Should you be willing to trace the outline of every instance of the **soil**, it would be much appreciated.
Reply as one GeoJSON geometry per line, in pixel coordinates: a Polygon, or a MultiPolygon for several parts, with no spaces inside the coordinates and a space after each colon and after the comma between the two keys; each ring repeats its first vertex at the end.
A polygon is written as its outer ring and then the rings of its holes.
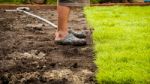
{"type": "MultiPolygon", "coordinates": [[[[87,28],[85,17],[83,13],[81,8],[77,8],[72,10],[69,21],[69,28],[72,28],[77,31],[83,30],[86,31],[87,37],[87,45],[83,46],[72,46],[66,45],[68,46],[56,45],[54,42],[54,34],[56,30],[57,29],[55,29],[49,25],[37,19],[19,12],[6,12],[2,9],[0,9],[0,84],[94,84],[96,83],[94,77],[95,72],[96,68],[93,62],[94,58],[93,57],[92,44],[91,35],[92,31],[87,28]]],[[[31,10],[30,12],[41,16],[51,21],[56,24],[57,24],[57,14],[56,9],[41,9],[39,10],[31,10]]]]}

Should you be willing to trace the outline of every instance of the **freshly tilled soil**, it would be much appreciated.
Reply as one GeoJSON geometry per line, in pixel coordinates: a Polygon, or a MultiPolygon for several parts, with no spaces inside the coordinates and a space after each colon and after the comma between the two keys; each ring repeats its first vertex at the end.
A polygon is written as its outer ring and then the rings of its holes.
{"type": "MultiPolygon", "coordinates": [[[[91,30],[87,28],[85,17],[80,8],[76,8],[78,9],[73,9],[70,16],[69,23],[69,28],[72,28],[77,31],[82,30],[82,29],[86,31],[87,36],[86,41],[87,39],[87,45],[85,46],[76,46],[66,45],[68,46],[56,45],[54,42],[54,34],[56,30],[56,29],[45,23],[37,19],[22,13],[12,12],[6,12],[2,10],[4,9],[0,9],[0,84],[94,84],[96,83],[94,78],[95,70],[95,66],[93,62],[94,61],[92,47],[92,40],[91,36],[92,32],[91,30]]],[[[39,10],[32,10],[31,12],[41,16],[53,22],[53,23],[57,24],[57,13],[55,9],[43,10],[45,9],[41,9],[39,10]]]]}

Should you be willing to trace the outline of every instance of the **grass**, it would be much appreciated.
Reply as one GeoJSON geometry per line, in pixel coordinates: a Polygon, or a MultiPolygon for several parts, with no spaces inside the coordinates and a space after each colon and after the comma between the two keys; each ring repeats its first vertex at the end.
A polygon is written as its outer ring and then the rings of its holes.
{"type": "Polygon", "coordinates": [[[88,22],[94,29],[93,37],[94,43],[94,48],[96,55],[95,60],[96,58],[95,62],[98,68],[97,71],[96,78],[99,84],[150,84],[150,6],[141,7],[137,6],[128,7],[122,6],[112,6],[110,7],[86,7],[84,12],[85,12],[88,22]]]}

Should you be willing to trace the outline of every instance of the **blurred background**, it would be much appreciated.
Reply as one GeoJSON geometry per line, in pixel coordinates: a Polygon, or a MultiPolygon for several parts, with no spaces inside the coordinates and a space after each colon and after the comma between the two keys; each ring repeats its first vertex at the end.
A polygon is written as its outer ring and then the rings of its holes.
{"type": "MultiPolygon", "coordinates": [[[[10,3],[21,4],[19,3],[24,4],[56,4],[57,0],[0,0],[0,3],[10,3]]],[[[128,3],[141,2],[146,2],[150,1],[150,0],[90,0],[92,4],[93,2],[94,4],[99,3],[128,3]]]]}

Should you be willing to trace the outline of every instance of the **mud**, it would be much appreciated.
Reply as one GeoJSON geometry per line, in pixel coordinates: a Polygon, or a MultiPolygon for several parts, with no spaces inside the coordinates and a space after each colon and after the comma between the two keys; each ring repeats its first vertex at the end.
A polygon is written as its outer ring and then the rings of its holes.
{"type": "MultiPolygon", "coordinates": [[[[66,46],[56,45],[54,42],[54,34],[56,30],[57,29],[55,29],[49,25],[37,19],[22,13],[10,12],[6,12],[2,10],[4,9],[0,9],[0,84],[94,84],[96,83],[94,77],[96,67],[95,66],[93,62],[94,58],[93,57],[92,44],[91,35],[92,31],[87,28],[85,17],[80,8],[76,8],[78,9],[73,9],[70,16],[69,23],[69,28],[72,28],[77,31],[81,30],[85,30],[87,34],[87,39],[86,37],[88,44],[85,46],[66,46]]],[[[34,10],[30,11],[45,18],[51,21],[56,24],[57,24],[57,14],[55,9],[43,10],[45,9],[42,9],[38,10],[34,10]]]]}

